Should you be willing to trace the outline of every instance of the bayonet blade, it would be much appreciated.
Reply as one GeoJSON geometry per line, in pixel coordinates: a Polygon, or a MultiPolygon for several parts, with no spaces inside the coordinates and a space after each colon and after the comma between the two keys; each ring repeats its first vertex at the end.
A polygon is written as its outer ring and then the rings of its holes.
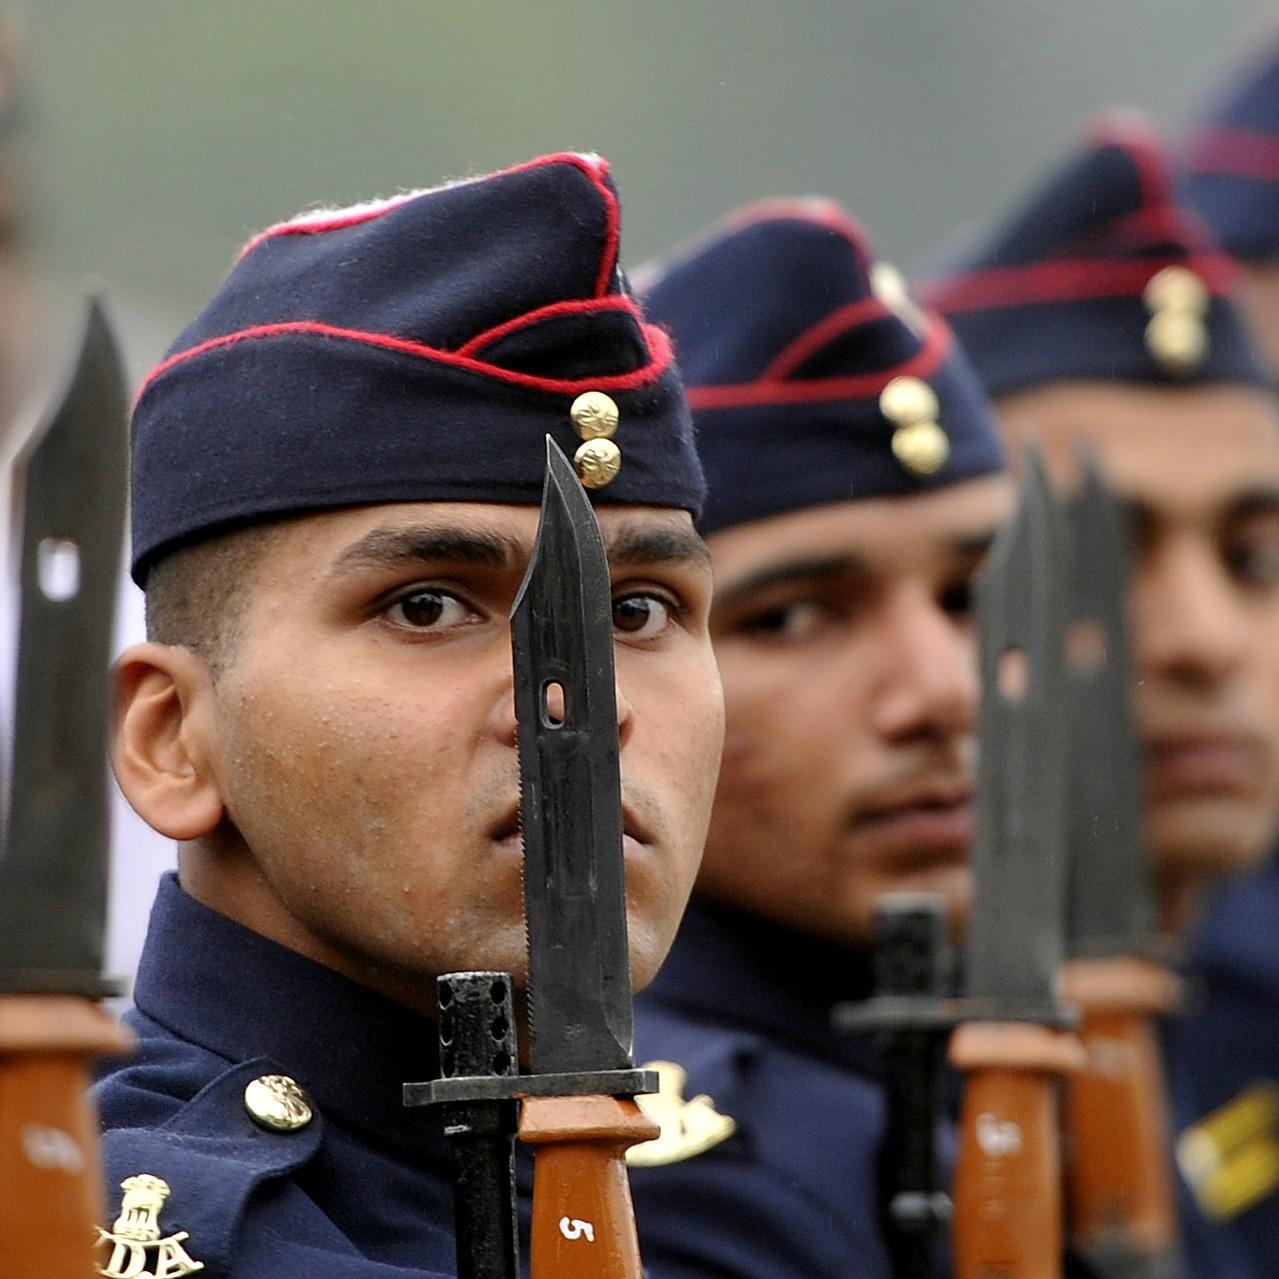
{"type": "Polygon", "coordinates": [[[23,508],[16,704],[5,845],[0,867],[0,993],[29,992],[99,996],[110,991],[101,974],[107,874],[107,670],[123,528],[127,408],[119,354],[104,312],[96,300],[90,303],[76,365],[58,408],[19,462],[23,508]]]}
{"type": "Polygon", "coordinates": [[[1066,674],[1071,730],[1068,902],[1068,952],[1073,958],[1143,954],[1154,949],[1156,907],[1141,835],[1141,760],[1132,699],[1133,675],[1125,618],[1130,555],[1129,531],[1123,509],[1090,459],[1085,459],[1080,490],[1067,507],[1071,563],[1066,674]]]}
{"type": "Polygon", "coordinates": [[[985,1019],[1054,1022],[1060,1015],[1052,990],[1064,952],[1066,716],[1062,704],[1063,589],[1067,564],[1061,518],[1036,448],[1029,445],[1016,513],[998,536],[979,577],[977,592],[982,690],[976,833],[973,855],[975,891],[968,947],[967,994],[985,1019]]]}
{"type": "Polygon", "coordinates": [[[530,1058],[535,1074],[629,1068],[632,1063],[633,1027],[628,950],[610,576],[602,538],[586,494],[565,457],[548,437],[546,476],[537,541],[511,617],[520,770],[525,902],[529,952],[530,1058]]]}

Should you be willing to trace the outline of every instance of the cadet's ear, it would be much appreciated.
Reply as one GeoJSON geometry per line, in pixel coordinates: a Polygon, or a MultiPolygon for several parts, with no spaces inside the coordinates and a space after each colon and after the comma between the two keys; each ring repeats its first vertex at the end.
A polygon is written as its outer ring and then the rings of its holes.
{"type": "Polygon", "coordinates": [[[205,661],[188,649],[146,642],[127,649],[116,662],[111,750],[113,771],[126,798],[143,819],[158,832],[179,842],[197,839],[211,832],[222,818],[223,804],[216,772],[216,711],[212,678],[205,661]]]}

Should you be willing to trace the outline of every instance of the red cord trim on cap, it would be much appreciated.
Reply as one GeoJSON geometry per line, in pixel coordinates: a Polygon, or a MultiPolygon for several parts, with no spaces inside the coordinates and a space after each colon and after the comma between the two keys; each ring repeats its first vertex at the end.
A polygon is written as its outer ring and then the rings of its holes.
{"type": "Polygon", "coordinates": [[[610,171],[609,163],[603,157],[571,152],[559,152],[511,167],[491,176],[502,176],[556,163],[570,164],[579,169],[595,186],[603,201],[605,213],[605,244],[595,285],[595,296],[602,297],[607,295],[618,259],[620,230],[620,210],[617,198],[605,179],[610,171]]]}
{"type": "Polygon", "coordinates": [[[671,363],[672,355],[669,339],[660,329],[646,324],[642,326],[651,357],[650,364],[625,374],[596,375],[576,380],[547,378],[511,371],[471,358],[391,335],[346,329],[315,322],[296,321],[256,326],[211,339],[172,356],[158,364],[146,378],[139,392],[139,400],[156,380],[172,369],[207,353],[243,342],[292,335],[314,336],[349,341],[410,355],[472,372],[511,384],[552,393],[573,394],[584,388],[623,391],[648,385],[662,376],[671,363]]]}
{"type": "Polygon", "coordinates": [[[253,237],[241,250],[238,256],[242,259],[265,241],[287,235],[305,235],[318,234],[362,224],[379,218],[426,192],[414,192],[396,196],[357,211],[328,218],[317,218],[311,221],[285,221],[267,228],[253,237]]]}
{"type": "Polygon", "coordinates": [[[1143,203],[1149,205],[1168,204],[1172,202],[1172,180],[1160,137],[1150,123],[1139,114],[1112,110],[1095,118],[1088,131],[1096,147],[1112,147],[1125,152],[1136,170],[1143,203]]]}
{"type": "MultiPolygon", "coordinates": [[[[593,159],[577,153],[562,152],[539,157],[499,171],[460,181],[451,185],[460,186],[560,163],[571,164],[585,174],[600,191],[605,207],[605,250],[596,288],[596,295],[605,294],[617,258],[620,215],[616,198],[604,180],[609,165],[601,158],[593,159]]],[[[343,229],[375,220],[417,198],[451,189],[446,185],[403,194],[348,212],[336,211],[332,217],[284,221],[267,228],[252,238],[239,253],[242,259],[265,241],[287,235],[312,235],[343,229]]]]}
{"type": "Polygon", "coordinates": [[[761,374],[760,381],[783,381],[805,360],[837,337],[858,325],[887,317],[893,313],[875,298],[868,298],[841,307],[798,336],[779,354],[761,374]]]}
{"type": "Polygon", "coordinates": [[[916,291],[925,304],[946,314],[958,311],[971,311],[1040,303],[1082,301],[1106,298],[1140,297],[1154,273],[1172,264],[1194,270],[1216,293],[1228,292],[1236,277],[1235,268],[1223,254],[1171,255],[1122,261],[1100,260],[1068,260],[989,270],[979,273],[931,282],[916,291]]]}
{"type": "Polygon", "coordinates": [[[456,354],[462,356],[474,356],[481,350],[493,344],[510,333],[558,316],[614,310],[626,312],[632,315],[638,322],[642,322],[638,306],[632,299],[616,293],[602,298],[578,299],[563,301],[547,305],[496,326],[477,335],[456,350],[456,354]]]}
{"type": "Polygon", "coordinates": [[[1239,129],[1215,128],[1202,131],[1195,139],[1190,156],[1190,170],[1205,175],[1234,177],[1273,182],[1279,181],[1279,139],[1260,133],[1239,129]]]}
{"type": "Polygon", "coordinates": [[[933,319],[922,349],[914,356],[891,369],[864,375],[785,382],[761,380],[747,384],[687,387],[689,405],[694,411],[860,399],[877,395],[893,379],[900,376],[910,376],[925,379],[932,375],[948,356],[953,343],[949,327],[933,319]]]}
{"type": "Polygon", "coordinates": [[[1191,217],[1187,211],[1170,204],[1147,205],[1113,220],[1107,229],[1107,238],[1130,236],[1144,240],[1151,244],[1185,244],[1192,250],[1207,248],[1208,253],[1213,252],[1204,237],[1203,230],[1191,217]]]}

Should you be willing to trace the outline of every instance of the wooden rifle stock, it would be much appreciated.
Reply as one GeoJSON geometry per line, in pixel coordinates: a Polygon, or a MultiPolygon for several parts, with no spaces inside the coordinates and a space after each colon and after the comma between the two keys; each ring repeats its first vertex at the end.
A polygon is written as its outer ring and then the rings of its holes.
{"type": "Polygon", "coordinates": [[[130,1035],[92,1001],[75,995],[0,995],[0,1276],[39,1276],[43,1279],[90,1279],[96,1272],[93,1260],[95,1229],[103,1220],[104,1200],[96,1119],[87,1092],[90,1060],[129,1049],[130,1035]]]}
{"type": "Polygon", "coordinates": [[[1060,1279],[1063,1244],[1061,1169],[1058,1126],[1058,1078],[1081,1067],[1083,1052],[1074,1034],[1031,1023],[974,1021],[957,1026],[951,1041],[950,1060],[966,1077],[954,1198],[955,1279],[1060,1279]]]}
{"type": "Polygon", "coordinates": [[[1075,959],[1066,964],[1062,997],[1082,1012],[1080,1035],[1087,1058],[1085,1066],[1068,1081],[1064,1106],[1070,1154],[1067,1175],[1068,1224],[1081,1252],[1107,1276],[1162,1276],[1176,1274],[1177,1235],[1164,1082],[1153,1019],[1174,1007],[1179,995],[1178,979],[1154,963],[1137,958],[1075,959]]]}
{"type": "Polygon", "coordinates": [[[580,1097],[527,1097],[521,1102],[520,1139],[535,1149],[530,1265],[531,1279],[643,1279],[625,1159],[626,1148],[659,1136],[659,1125],[644,1115],[633,1100],[602,1096],[580,1097]]]}

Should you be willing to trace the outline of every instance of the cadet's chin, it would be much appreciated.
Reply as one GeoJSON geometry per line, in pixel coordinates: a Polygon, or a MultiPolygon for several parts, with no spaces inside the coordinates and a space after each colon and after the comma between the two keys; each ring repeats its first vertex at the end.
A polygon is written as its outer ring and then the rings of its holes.
{"type": "Polygon", "coordinates": [[[1158,877],[1165,881],[1214,879],[1243,871],[1259,860],[1271,845],[1275,835],[1273,824],[1251,805],[1214,800],[1159,805],[1149,818],[1148,839],[1154,854],[1158,877]]]}

